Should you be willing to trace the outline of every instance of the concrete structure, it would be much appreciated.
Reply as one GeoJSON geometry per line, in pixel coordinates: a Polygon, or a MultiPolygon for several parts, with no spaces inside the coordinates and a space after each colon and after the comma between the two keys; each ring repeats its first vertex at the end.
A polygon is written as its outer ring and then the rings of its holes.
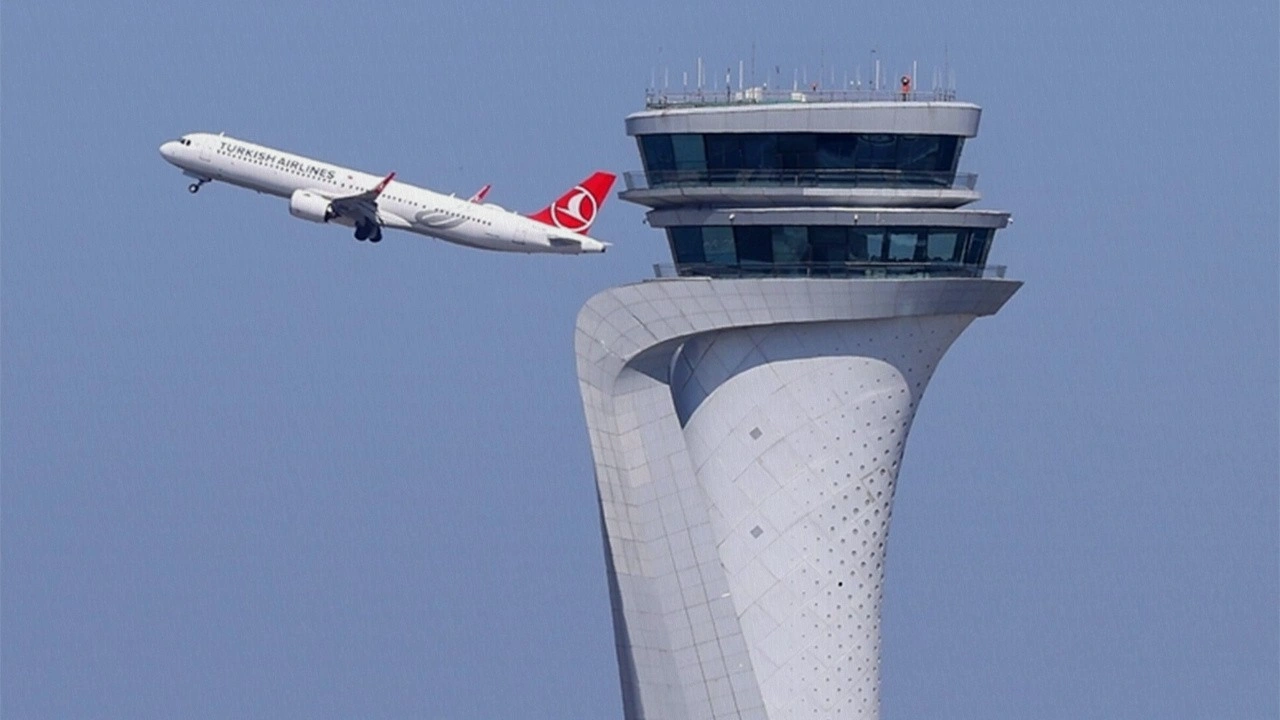
{"type": "Polygon", "coordinates": [[[579,315],[576,331],[577,365],[596,471],[626,718],[673,720],[878,717],[880,604],[889,516],[905,440],[925,386],[949,345],[977,317],[994,314],[1020,285],[985,265],[992,234],[1007,223],[1008,214],[958,209],[978,198],[972,178],[954,172],[964,139],[976,136],[979,108],[950,100],[815,98],[773,103],[760,91],[710,104],[706,98],[654,98],[649,108],[626,119],[629,134],[637,137],[646,171],[629,175],[622,197],[651,206],[649,225],[666,229],[676,263],[657,279],[608,290],[590,299],[579,315]]]}

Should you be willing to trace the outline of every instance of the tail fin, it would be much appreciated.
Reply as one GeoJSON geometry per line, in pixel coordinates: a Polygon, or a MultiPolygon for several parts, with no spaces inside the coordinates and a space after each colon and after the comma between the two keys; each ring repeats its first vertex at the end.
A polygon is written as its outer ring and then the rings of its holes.
{"type": "Polygon", "coordinates": [[[564,194],[552,204],[529,217],[542,223],[577,233],[586,233],[593,223],[616,178],[614,174],[602,171],[598,171],[564,194]]]}

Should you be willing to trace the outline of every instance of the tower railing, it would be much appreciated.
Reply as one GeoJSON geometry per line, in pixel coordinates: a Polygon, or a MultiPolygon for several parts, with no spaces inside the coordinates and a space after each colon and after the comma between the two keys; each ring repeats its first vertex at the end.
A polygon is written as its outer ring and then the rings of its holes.
{"type": "Polygon", "coordinates": [[[956,101],[956,92],[951,89],[938,89],[927,91],[893,89],[889,88],[875,89],[829,90],[812,87],[802,90],[781,90],[756,87],[738,90],[728,89],[718,91],[705,89],[676,91],[653,89],[646,91],[645,105],[647,109],[762,104],[857,102],[882,102],[889,101],[912,102],[945,102],[956,101]]]}
{"type": "Polygon", "coordinates": [[[736,169],[732,170],[680,170],[628,171],[623,174],[626,190],[651,190],[677,187],[742,186],[777,187],[829,187],[966,189],[971,191],[976,187],[977,173],[966,173],[861,169],[736,169]]]}

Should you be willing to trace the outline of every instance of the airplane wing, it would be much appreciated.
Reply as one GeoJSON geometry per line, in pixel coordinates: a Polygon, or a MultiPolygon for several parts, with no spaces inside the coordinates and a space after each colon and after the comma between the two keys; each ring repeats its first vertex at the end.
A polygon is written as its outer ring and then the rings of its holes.
{"type": "Polygon", "coordinates": [[[341,216],[349,218],[358,224],[367,222],[376,225],[378,221],[377,208],[377,199],[396,175],[392,172],[372,189],[359,194],[335,198],[331,199],[331,206],[334,212],[341,216]]]}
{"type": "Polygon", "coordinates": [[[491,184],[486,184],[469,198],[469,202],[476,203],[482,203],[485,197],[491,188],[491,184]]]}

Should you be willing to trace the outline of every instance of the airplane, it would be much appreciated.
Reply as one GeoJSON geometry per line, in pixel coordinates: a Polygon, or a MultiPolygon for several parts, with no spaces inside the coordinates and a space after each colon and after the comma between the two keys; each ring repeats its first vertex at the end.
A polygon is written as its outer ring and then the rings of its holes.
{"type": "Polygon", "coordinates": [[[222,134],[194,133],[161,144],[160,155],[196,181],[187,186],[193,195],[205,184],[215,180],[289,199],[289,211],[294,217],[318,223],[330,223],[353,227],[356,240],[380,243],[384,227],[405,230],[470,247],[498,251],[565,254],[604,253],[609,244],[586,235],[616,178],[611,172],[596,172],[542,210],[526,216],[483,201],[491,186],[487,185],[465,200],[394,180],[394,171],[384,178],[237,139],[222,134]]]}

